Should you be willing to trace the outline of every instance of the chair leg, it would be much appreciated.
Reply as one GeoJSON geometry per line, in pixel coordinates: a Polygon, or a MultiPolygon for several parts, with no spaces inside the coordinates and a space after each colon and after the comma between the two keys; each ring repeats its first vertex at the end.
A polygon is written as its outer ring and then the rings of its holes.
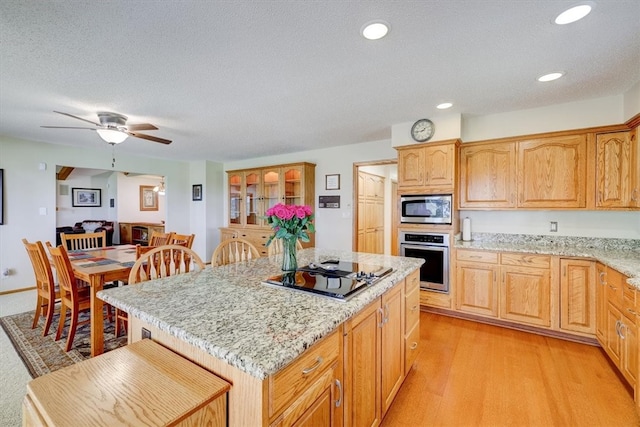
{"type": "Polygon", "coordinates": [[[107,318],[110,323],[113,322],[113,317],[112,306],[109,304],[105,303],[104,306],[105,304],[107,314],[107,318]]]}
{"type": "Polygon", "coordinates": [[[42,306],[43,305],[42,296],[38,294],[37,298],[36,307],[35,313],[31,329],[35,329],[38,323],[39,318],[41,314],[42,306]]]}
{"type": "Polygon", "coordinates": [[[43,332],[43,336],[44,336],[48,335],[49,329],[53,319],[53,315],[55,307],[55,299],[51,298],[50,298],[46,306],[46,320],[43,332]]]}
{"type": "Polygon", "coordinates": [[[120,324],[121,326],[121,320],[119,316],[120,311],[117,307],[116,309],[115,316],[115,331],[114,331],[116,339],[120,334],[121,330],[120,324]]]}
{"type": "Polygon", "coordinates": [[[71,313],[71,318],[69,331],[66,345],[65,350],[67,353],[71,349],[78,324],[78,320],[79,314],[77,310],[72,310],[71,313]]]}
{"type": "Polygon", "coordinates": [[[55,339],[56,342],[60,339],[66,318],[66,311],[67,307],[63,304],[62,303],[60,310],[60,317],[57,331],[55,339]]]}

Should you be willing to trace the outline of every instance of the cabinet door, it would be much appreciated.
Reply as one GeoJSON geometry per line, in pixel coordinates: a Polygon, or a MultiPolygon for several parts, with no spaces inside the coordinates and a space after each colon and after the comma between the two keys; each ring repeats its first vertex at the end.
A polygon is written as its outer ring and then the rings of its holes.
{"type": "Polygon", "coordinates": [[[606,320],[606,341],[604,349],[615,364],[615,365],[620,366],[622,351],[621,341],[619,333],[620,321],[621,315],[619,310],[614,306],[608,303],[607,305],[606,320]]]}
{"type": "Polygon", "coordinates": [[[515,207],[516,175],[516,143],[500,143],[487,145],[464,147],[464,143],[461,149],[460,168],[460,207],[474,208],[483,207],[511,208],[515,207]]]}
{"type": "Polygon", "coordinates": [[[229,173],[228,177],[229,195],[229,224],[242,225],[242,201],[243,179],[243,173],[229,173]]]}
{"type": "Polygon", "coordinates": [[[638,339],[636,326],[623,318],[623,322],[619,329],[621,333],[622,341],[622,362],[621,371],[631,385],[635,385],[637,380],[638,372],[638,339]]]}
{"type": "Polygon", "coordinates": [[[381,337],[382,319],[380,298],[354,317],[350,322],[350,330],[347,335],[345,346],[345,384],[349,388],[345,388],[348,397],[345,403],[344,414],[348,419],[345,425],[352,426],[378,426],[382,420],[381,413],[381,378],[380,374],[381,368],[381,337]]]}
{"type": "Polygon", "coordinates": [[[631,166],[632,162],[631,153],[631,132],[616,132],[618,133],[598,134],[596,140],[597,161],[596,176],[597,190],[596,207],[627,207],[631,206],[632,188],[633,183],[631,166]]]}
{"type": "Polygon", "coordinates": [[[131,244],[132,242],[131,229],[131,225],[128,223],[120,223],[119,225],[119,229],[120,233],[119,240],[120,244],[131,244]]]}
{"type": "Polygon", "coordinates": [[[415,148],[413,149],[403,149],[398,151],[398,188],[400,189],[422,187],[424,184],[424,150],[421,148],[415,148]]]}
{"type": "Polygon", "coordinates": [[[560,306],[561,310],[560,319],[560,328],[562,329],[590,334],[594,334],[596,329],[595,290],[595,262],[586,260],[560,259],[561,274],[560,283],[560,306]]]}
{"type": "Polygon", "coordinates": [[[498,267],[495,265],[476,263],[470,263],[458,262],[456,269],[456,308],[461,311],[495,317],[498,317],[498,292],[497,281],[498,267]]]}
{"type": "Polygon", "coordinates": [[[453,188],[454,182],[456,144],[447,144],[445,145],[428,146],[424,148],[424,159],[425,163],[423,168],[424,172],[424,184],[427,189],[436,187],[441,188],[453,188]]]}
{"type": "Polygon", "coordinates": [[[262,197],[263,203],[262,207],[265,211],[279,203],[284,203],[281,199],[280,184],[280,179],[281,173],[280,168],[274,168],[264,169],[261,171],[262,177],[262,197]]]}
{"type": "Polygon", "coordinates": [[[502,280],[500,294],[500,318],[516,321],[520,323],[550,327],[550,273],[548,269],[509,266],[502,268],[502,280]]]}
{"type": "Polygon", "coordinates": [[[382,408],[382,416],[384,416],[391,405],[401,385],[404,378],[404,336],[402,327],[403,323],[402,301],[404,297],[404,285],[400,283],[382,296],[383,324],[381,341],[382,345],[381,352],[381,361],[382,365],[381,376],[382,408]]]}
{"type": "Polygon", "coordinates": [[[606,289],[607,285],[606,266],[598,262],[596,265],[596,336],[598,340],[603,347],[606,345],[606,316],[607,304],[606,289]]]}
{"type": "Polygon", "coordinates": [[[282,203],[289,205],[303,205],[303,172],[301,166],[291,166],[283,168],[282,172],[283,182],[283,186],[282,203]]]}
{"type": "Polygon", "coordinates": [[[586,185],[587,181],[586,154],[586,137],[582,135],[572,135],[563,137],[550,138],[520,142],[518,149],[519,154],[518,163],[518,207],[543,208],[586,208],[586,185]]]}
{"type": "Polygon", "coordinates": [[[262,176],[259,170],[253,171],[245,171],[244,176],[244,205],[245,225],[250,226],[259,226],[263,225],[263,220],[264,212],[262,208],[262,199],[261,192],[262,188],[261,181],[262,176]]]}

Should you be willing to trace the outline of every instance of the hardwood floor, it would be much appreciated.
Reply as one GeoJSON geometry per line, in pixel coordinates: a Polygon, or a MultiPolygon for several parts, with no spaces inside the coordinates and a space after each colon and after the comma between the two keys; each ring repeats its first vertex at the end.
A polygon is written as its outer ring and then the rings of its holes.
{"type": "Polygon", "coordinates": [[[409,375],[382,423],[383,427],[402,426],[619,426],[640,426],[631,392],[618,377],[601,348],[425,312],[421,316],[421,350],[416,366],[409,375]]]}

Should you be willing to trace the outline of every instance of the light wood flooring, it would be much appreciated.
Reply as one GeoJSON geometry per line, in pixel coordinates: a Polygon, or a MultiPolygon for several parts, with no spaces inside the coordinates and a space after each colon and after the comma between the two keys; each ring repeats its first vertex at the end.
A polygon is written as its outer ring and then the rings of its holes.
{"type": "Polygon", "coordinates": [[[601,348],[504,328],[423,312],[421,316],[421,352],[417,360],[417,365],[408,376],[382,423],[383,427],[409,426],[640,426],[631,392],[618,377],[601,348]]]}

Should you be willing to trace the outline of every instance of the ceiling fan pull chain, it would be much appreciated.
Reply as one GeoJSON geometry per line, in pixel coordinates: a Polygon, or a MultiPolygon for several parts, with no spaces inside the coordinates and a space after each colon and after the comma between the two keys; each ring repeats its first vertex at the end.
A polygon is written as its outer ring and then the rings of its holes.
{"type": "Polygon", "coordinates": [[[115,160],[116,162],[115,155],[115,144],[111,143],[110,145],[112,145],[112,170],[115,166],[115,160]]]}

